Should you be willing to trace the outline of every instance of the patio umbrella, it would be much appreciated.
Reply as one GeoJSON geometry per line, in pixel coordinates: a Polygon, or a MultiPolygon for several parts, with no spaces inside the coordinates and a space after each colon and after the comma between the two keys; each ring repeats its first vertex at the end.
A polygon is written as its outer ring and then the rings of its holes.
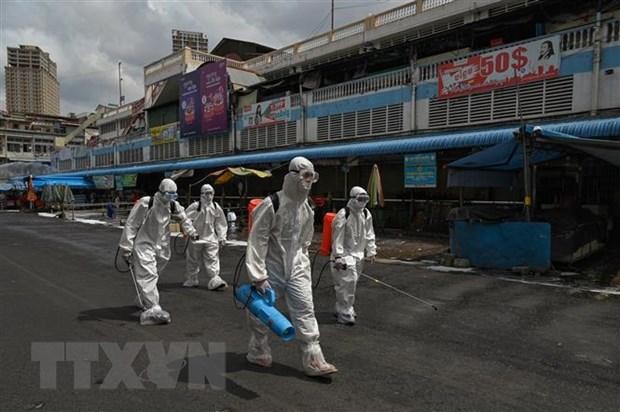
{"type": "Polygon", "coordinates": [[[273,176],[269,170],[264,171],[258,170],[242,167],[229,167],[227,168],[210,173],[208,176],[213,176],[217,177],[214,183],[215,185],[219,185],[227,183],[235,176],[247,176],[252,175],[256,176],[260,178],[265,178],[273,176]]]}
{"type": "Polygon", "coordinates": [[[368,193],[370,198],[369,203],[369,207],[374,208],[378,206],[384,207],[384,196],[381,178],[378,166],[377,164],[374,164],[372,169],[367,188],[368,193]]]}

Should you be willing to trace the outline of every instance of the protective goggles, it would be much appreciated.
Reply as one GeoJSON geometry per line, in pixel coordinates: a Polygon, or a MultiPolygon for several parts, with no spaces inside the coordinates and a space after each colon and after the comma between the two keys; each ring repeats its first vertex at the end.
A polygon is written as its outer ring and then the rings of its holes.
{"type": "Polygon", "coordinates": [[[178,196],[176,192],[162,192],[162,193],[166,199],[171,200],[176,200],[178,196]]]}
{"type": "Polygon", "coordinates": [[[364,193],[360,194],[356,195],[358,196],[352,197],[361,202],[368,202],[369,200],[370,199],[368,194],[363,194],[364,193]]]}
{"type": "Polygon", "coordinates": [[[202,190],[201,195],[214,195],[214,191],[203,191],[202,190]]]}
{"type": "Polygon", "coordinates": [[[316,183],[319,179],[319,174],[320,173],[305,169],[300,171],[296,170],[291,170],[290,172],[297,174],[300,178],[301,179],[307,182],[316,183]]]}

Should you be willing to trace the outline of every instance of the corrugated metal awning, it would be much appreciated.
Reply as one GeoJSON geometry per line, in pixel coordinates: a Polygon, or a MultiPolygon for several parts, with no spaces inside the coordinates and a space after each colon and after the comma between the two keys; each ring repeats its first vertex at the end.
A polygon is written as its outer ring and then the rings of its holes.
{"type": "MultiPolygon", "coordinates": [[[[168,162],[152,163],[129,166],[92,169],[56,175],[79,176],[108,175],[161,172],[182,169],[212,169],[232,166],[251,165],[288,161],[297,156],[304,156],[310,159],[325,159],[419,153],[462,148],[491,146],[513,138],[517,127],[512,125],[508,127],[462,132],[443,132],[415,135],[397,138],[378,137],[370,141],[354,141],[338,144],[322,144],[278,150],[244,153],[232,155],[168,162]]],[[[595,139],[606,138],[620,139],[620,117],[588,120],[549,124],[544,126],[545,130],[554,131],[595,139]]]]}

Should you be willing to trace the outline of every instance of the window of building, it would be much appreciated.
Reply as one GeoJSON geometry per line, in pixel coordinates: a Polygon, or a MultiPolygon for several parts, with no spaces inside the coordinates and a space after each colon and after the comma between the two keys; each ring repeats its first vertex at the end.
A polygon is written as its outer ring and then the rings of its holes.
{"type": "Polygon", "coordinates": [[[21,145],[20,144],[12,143],[8,143],[7,146],[7,151],[12,152],[20,152],[21,145]]]}

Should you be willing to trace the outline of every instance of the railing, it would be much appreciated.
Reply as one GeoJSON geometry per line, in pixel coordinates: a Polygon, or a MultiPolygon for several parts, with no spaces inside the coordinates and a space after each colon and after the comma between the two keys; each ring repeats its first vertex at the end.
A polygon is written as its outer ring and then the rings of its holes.
{"type": "Polygon", "coordinates": [[[151,74],[164,68],[172,65],[182,60],[184,51],[180,50],[173,54],[159,60],[145,67],[144,72],[145,76],[151,74]]]}
{"type": "Polygon", "coordinates": [[[360,33],[364,31],[365,27],[365,23],[363,21],[361,22],[354,23],[338,29],[338,30],[334,31],[331,37],[331,41],[335,41],[343,39],[360,33]]]}
{"type": "MultiPolygon", "coordinates": [[[[186,58],[186,49],[182,49],[149,65],[144,68],[144,75],[147,76],[171,66],[180,62],[184,62],[186,58]]],[[[245,63],[230,59],[190,49],[189,59],[193,61],[198,62],[214,62],[223,60],[227,60],[227,66],[241,69],[245,69],[245,63]]]]}
{"type": "Polygon", "coordinates": [[[417,4],[414,2],[395,9],[389,10],[380,14],[375,17],[374,26],[379,27],[402,19],[411,16],[415,15],[417,11],[417,4]]]}
{"type": "Polygon", "coordinates": [[[443,6],[457,0],[418,0],[365,19],[353,23],[343,27],[339,28],[332,32],[327,32],[303,41],[255,58],[251,59],[244,63],[244,67],[249,69],[258,71],[270,65],[275,65],[288,62],[295,56],[316,48],[324,46],[330,43],[339,41],[350,37],[400,20],[435,8],[443,6]],[[418,10],[418,3],[422,4],[421,10],[418,10]]]}
{"type": "Polygon", "coordinates": [[[442,6],[449,3],[453,2],[455,0],[425,0],[422,7],[422,11],[426,11],[434,8],[442,6]]]}
{"type": "Polygon", "coordinates": [[[206,62],[215,62],[223,60],[227,60],[226,61],[227,66],[242,69],[244,65],[243,62],[241,62],[227,58],[213,55],[211,54],[198,51],[195,50],[191,50],[191,60],[195,61],[206,62]]]}
{"type": "Polygon", "coordinates": [[[356,95],[388,88],[406,85],[410,84],[410,72],[409,68],[399,70],[368,77],[314,90],[312,93],[312,103],[327,101],[353,95],[356,95]]]}

